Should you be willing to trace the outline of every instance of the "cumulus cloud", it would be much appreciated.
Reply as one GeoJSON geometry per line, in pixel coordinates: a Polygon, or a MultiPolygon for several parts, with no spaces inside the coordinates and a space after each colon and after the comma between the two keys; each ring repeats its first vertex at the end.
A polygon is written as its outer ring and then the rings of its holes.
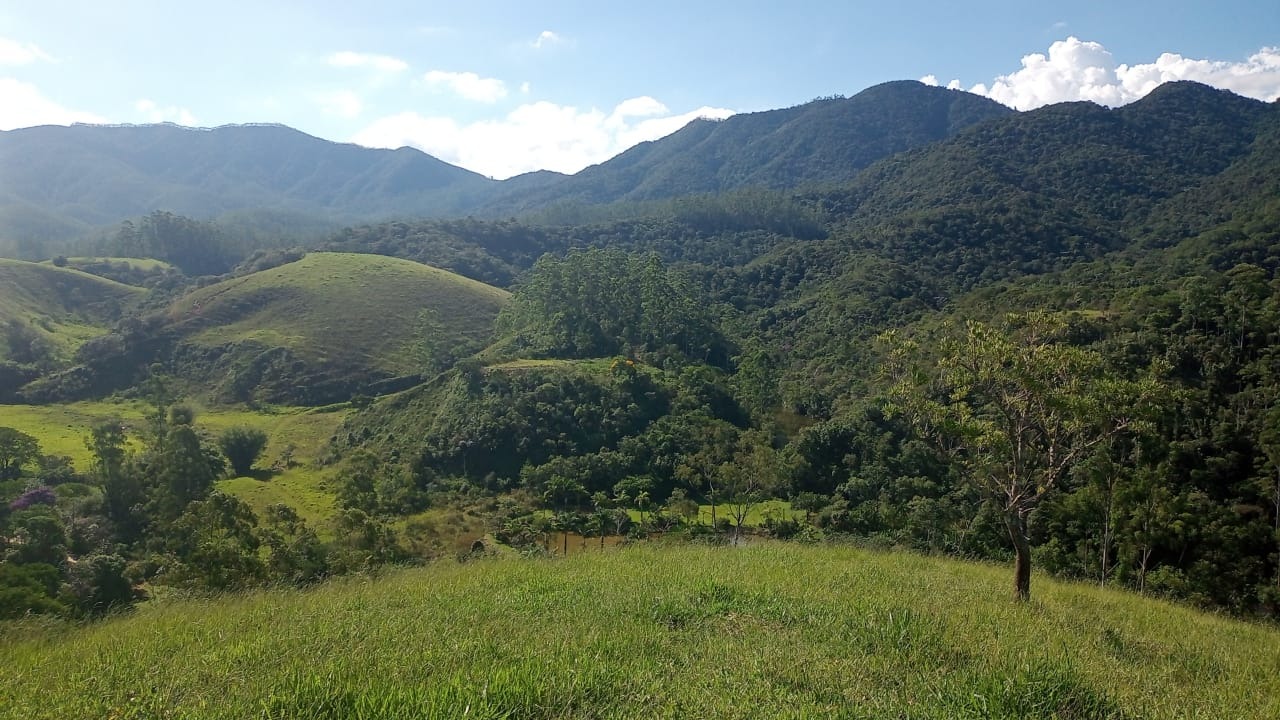
{"type": "Polygon", "coordinates": [[[449,91],[469,100],[486,103],[493,103],[507,95],[505,83],[501,80],[493,78],[483,78],[472,72],[451,72],[431,70],[422,77],[428,88],[449,91]]]}
{"type": "Polygon", "coordinates": [[[666,106],[649,96],[627,99],[608,112],[594,108],[584,109],[542,101],[521,105],[502,118],[462,125],[448,117],[428,117],[409,111],[380,119],[357,134],[352,141],[365,146],[393,148],[411,146],[444,160],[492,177],[503,178],[534,170],[545,169],[571,173],[604,161],[640,142],[657,139],[671,133],[698,117],[721,119],[732,115],[733,111],[721,108],[705,107],[681,114],[672,114],[666,106]]]}
{"type": "Polygon", "coordinates": [[[350,51],[342,51],[329,55],[328,64],[334,67],[367,69],[387,73],[394,73],[403,71],[409,68],[407,63],[401,59],[385,55],[362,53],[350,51]]]}
{"type": "Polygon", "coordinates": [[[41,125],[68,125],[79,122],[86,123],[105,123],[105,119],[94,114],[67,109],[54,101],[46,97],[33,85],[10,78],[0,77],[0,130],[4,130],[41,125]]]}
{"type": "MultiPolygon", "coordinates": [[[[1265,47],[1242,62],[1187,58],[1175,53],[1164,53],[1152,62],[1132,65],[1119,64],[1102,44],[1071,37],[1051,44],[1047,54],[1033,53],[1022,58],[1020,70],[996,78],[990,85],[979,83],[969,90],[1021,110],[1026,110],[1057,102],[1087,100],[1110,106],[1122,105],[1139,99],[1164,82],[1179,80],[1192,80],[1269,102],[1280,98],[1280,47],[1265,47]]],[[[959,87],[959,82],[953,80],[947,87],[959,87]]]]}
{"type": "Polygon", "coordinates": [[[27,65],[39,61],[52,62],[53,58],[36,45],[31,43],[22,43],[6,38],[0,37],[0,66],[16,66],[27,65]]]}
{"type": "Polygon", "coordinates": [[[349,90],[337,90],[318,94],[313,97],[321,109],[326,114],[349,118],[353,118],[361,114],[364,106],[362,98],[356,92],[349,90]]]}
{"type": "Polygon", "coordinates": [[[562,42],[563,38],[552,30],[544,30],[531,42],[531,46],[536,49],[541,49],[556,45],[562,42]]]}
{"type": "Polygon", "coordinates": [[[162,106],[149,99],[141,99],[135,102],[134,108],[148,123],[172,122],[186,126],[195,126],[197,122],[195,117],[188,109],[175,106],[162,106]]]}

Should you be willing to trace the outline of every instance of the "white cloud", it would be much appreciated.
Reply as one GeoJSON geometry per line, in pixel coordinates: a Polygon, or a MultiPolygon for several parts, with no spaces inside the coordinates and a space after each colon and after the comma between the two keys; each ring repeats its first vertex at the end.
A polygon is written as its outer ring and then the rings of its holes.
{"type": "Polygon", "coordinates": [[[1265,48],[1241,62],[1186,58],[1176,53],[1164,53],[1153,62],[1133,65],[1117,64],[1111,53],[1100,43],[1080,40],[1072,36],[1051,45],[1047,55],[1036,53],[1023,57],[1021,70],[996,78],[989,87],[981,83],[972,87],[971,92],[984,95],[1017,109],[1025,110],[1057,102],[1087,100],[1110,106],[1122,105],[1139,99],[1164,82],[1179,80],[1192,80],[1269,102],[1280,98],[1280,47],[1265,48]]]}
{"type": "Polygon", "coordinates": [[[939,82],[936,76],[932,74],[927,74],[919,79],[919,82],[929,86],[938,86],[939,82]]]}
{"type": "Polygon", "coordinates": [[[493,78],[483,78],[472,72],[451,72],[432,70],[423,75],[423,80],[430,89],[446,89],[466,99],[486,103],[493,103],[507,95],[505,83],[501,80],[493,78]]]}
{"type": "Polygon", "coordinates": [[[406,70],[409,66],[404,60],[385,55],[361,53],[350,51],[342,51],[329,55],[328,64],[334,67],[343,68],[352,68],[369,69],[386,73],[394,73],[406,70]]]}
{"type": "Polygon", "coordinates": [[[0,77],[0,130],[8,130],[39,125],[67,125],[78,122],[89,123],[105,123],[105,119],[94,114],[67,109],[46,97],[33,85],[10,78],[0,77]]]}
{"type": "Polygon", "coordinates": [[[545,169],[571,173],[604,161],[640,142],[657,139],[677,130],[697,117],[726,118],[734,112],[721,108],[705,107],[675,116],[661,103],[649,96],[625,100],[608,113],[594,108],[584,110],[543,101],[521,105],[502,118],[462,125],[448,117],[426,117],[409,111],[380,119],[357,134],[352,141],[365,146],[393,148],[411,146],[444,160],[493,177],[504,178],[534,170],[545,169]]]}
{"type": "Polygon", "coordinates": [[[313,98],[324,113],[347,118],[354,118],[362,113],[364,105],[362,98],[356,92],[349,90],[338,90],[316,94],[313,98]]]}
{"type": "Polygon", "coordinates": [[[136,111],[142,115],[146,122],[153,123],[172,122],[189,127],[198,125],[196,119],[188,109],[175,106],[161,106],[149,99],[139,99],[134,106],[136,111]]]}
{"type": "Polygon", "coordinates": [[[16,66],[27,65],[39,61],[52,62],[53,58],[33,43],[22,43],[6,38],[0,37],[0,66],[16,66]]]}
{"type": "Polygon", "coordinates": [[[536,49],[540,49],[556,45],[562,42],[563,38],[558,34],[550,30],[544,30],[531,42],[531,46],[536,49]]]}

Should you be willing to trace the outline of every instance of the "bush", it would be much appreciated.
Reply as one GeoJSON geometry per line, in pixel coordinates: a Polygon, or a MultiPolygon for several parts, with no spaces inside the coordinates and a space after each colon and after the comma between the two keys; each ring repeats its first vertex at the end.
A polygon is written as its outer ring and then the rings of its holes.
{"type": "Polygon", "coordinates": [[[219,437],[219,445],[231,464],[233,470],[237,476],[247,475],[254,463],[266,447],[268,440],[266,433],[258,429],[243,426],[230,428],[219,437]]]}

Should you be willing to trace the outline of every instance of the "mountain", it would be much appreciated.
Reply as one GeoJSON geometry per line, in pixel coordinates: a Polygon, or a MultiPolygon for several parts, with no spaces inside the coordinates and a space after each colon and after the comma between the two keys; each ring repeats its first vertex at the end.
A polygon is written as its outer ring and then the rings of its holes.
{"type": "Polygon", "coordinates": [[[988,99],[968,93],[923,85],[913,81],[897,81],[874,86],[852,97],[821,99],[790,108],[735,115],[723,121],[697,120],[668,137],[640,144],[604,163],[586,169],[559,182],[502,197],[493,206],[504,209],[532,209],[560,202],[598,203],[666,198],[691,193],[719,192],[744,187],[788,188],[847,181],[876,160],[949,137],[976,123],[1013,114],[1013,110],[988,99]]]}
{"type": "Polygon", "coordinates": [[[787,109],[741,114],[724,121],[699,120],[663,139],[642,144],[609,161],[569,177],[544,170],[497,182],[411,149],[377,150],[325,141],[279,125],[239,125],[200,130],[172,125],[37,127],[0,133],[0,239],[31,255],[40,255],[40,242],[74,239],[98,228],[161,210],[200,219],[218,218],[237,230],[312,234],[329,226],[397,217],[424,217],[468,214],[507,215],[561,204],[643,200],[748,187],[785,188],[846,181],[875,160],[948,137],[973,124],[1014,112],[986,98],[911,82],[895,82],[873,87],[850,98],[823,99],[787,109]]]}
{"type": "Polygon", "coordinates": [[[0,220],[1,234],[60,240],[159,209],[199,218],[267,210],[273,215],[309,216],[339,222],[395,216],[445,213],[473,205],[495,182],[412,149],[377,150],[322,140],[280,125],[235,125],[206,130],[165,124],[140,126],[41,126],[0,133],[0,220]]]}

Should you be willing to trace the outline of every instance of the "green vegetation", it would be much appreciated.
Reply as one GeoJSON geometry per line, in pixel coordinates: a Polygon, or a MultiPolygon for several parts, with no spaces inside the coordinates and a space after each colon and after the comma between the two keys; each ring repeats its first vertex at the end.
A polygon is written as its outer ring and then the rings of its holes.
{"type": "Polygon", "coordinates": [[[266,433],[258,429],[241,426],[228,429],[218,436],[218,444],[231,465],[233,472],[238,476],[248,475],[251,468],[267,445],[268,438],[266,433]]]}
{"type": "Polygon", "coordinates": [[[308,591],[277,590],[210,601],[165,601],[95,626],[10,638],[0,649],[0,706],[13,718],[170,714],[175,717],[335,717],[392,718],[470,716],[488,718],[739,717],[1100,718],[1274,717],[1279,710],[1280,633],[1097,587],[1047,581],[1029,606],[1004,601],[1005,572],[998,568],[916,556],[768,544],[744,549],[637,547],[549,562],[497,559],[395,572],[379,580],[339,581],[308,591]]]}
{"type": "MultiPolygon", "coordinates": [[[[482,716],[1267,717],[1277,714],[1275,630],[1196,614],[1198,608],[1271,623],[1280,609],[1280,107],[1178,82],[1118,110],[1077,103],[1014,114],[960,93],[891,83],[858,96],[692,127],[576,178],[525,177],[510,204],[531,203],[524,219],[415,220],[352,228],[294,246],[157,211],[81,252],[157,256],[187,272],[101,269],[142,285],[105,315],[68,315],[104,334],[36,362],[35,301],[4,284],[0,309],[14,307],[0,379],[5,421],[21,460],[0,462],[0,614],[95,618],[152,594],[131,616],[75,629],[31,620],[1,626],[20,646],[0,667],[20,667],[10,696],[43,693],[81,714],[166,712],[274,716],[425,715],[465,707],[482,716]],[[325,578],[452,557],[468,563],[398,571],[385,580],[207,599],[224,591],[314,585],[325,578]],[[160,664],[189,648],[211,647],[200,660],[160,664]],[[998,589],[1012,559],[1017,604],[998,589]],[[824,541],[895,550],[882,554],[821,546],[824,541]],[[577,190],[627,202],[587,206],[577,190]],[[696,195],[749,182],[771,188],[696,195]]],[[[56,265],[0,264],[60,283],[102,281],[56,265]]]]}
{"type": "Polygon", "coordinates": [[[111,324],[143,290],[70,269],[0,258],[0,326],[6,334],[0,341],[0,360],[29,365],[54,365],[66,361],[83,342],[106,332],[111,324]]]}

